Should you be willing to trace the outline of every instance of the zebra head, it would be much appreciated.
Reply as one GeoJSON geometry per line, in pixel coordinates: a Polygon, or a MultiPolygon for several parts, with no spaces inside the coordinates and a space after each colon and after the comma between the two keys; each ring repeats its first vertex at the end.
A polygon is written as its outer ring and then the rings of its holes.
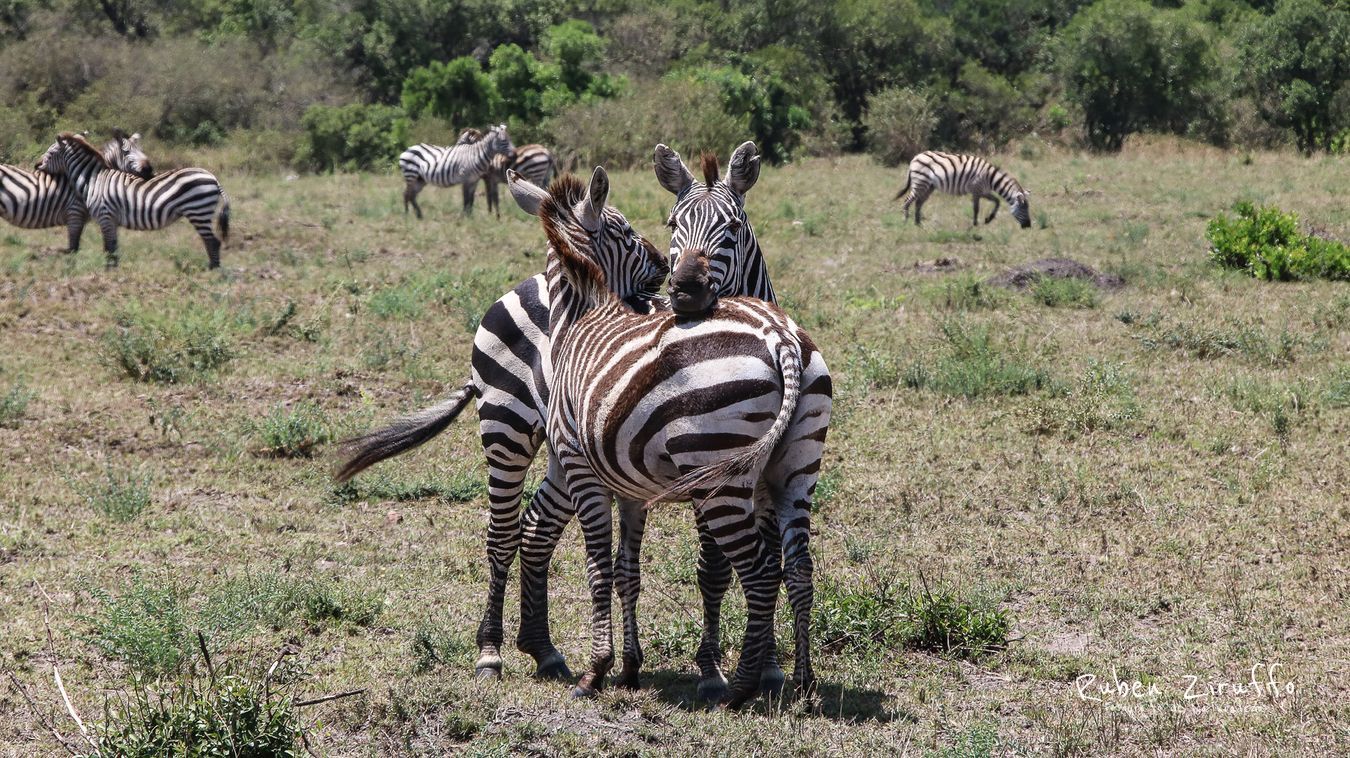
{"type": "Polygon", "coordinates": [[[515,149],[508,133],[507,125],[503,123],[491,128],[484,139],[487,144],[487,153],[488,157],[498,154],[504,154],[514,157],[515,149]]]}
{"type": "Polygon", "coordinates": [[[567,247],[598,265],[604,281],[600,283],[636,310],[649,312],[651,301],[656,298],[669,270],[664,256],[644,237],[636,232],[622,213],[608,204],[609,180],[604,169],[597,166],[587,186],[571,174],[560,176],[545,190],[531,183],[513,170],[507,170],[507,181],[511,194],[522,210],[541,219],[551,240],[557,238],[565,241],[567,247]]]}
{"type": "Polygon", "coordinates": [[[78,181],[86,179],[101,170],[111,168],[101,153],[81,135],[65,132],[58,135],[57,139],[47,150],[37,164],[36,169],[55,176],[64,176],[78,181]]]}
{"type": "Polygon", "coordinates": [[[1022,228],[1030,228],[1031,222],[1029,207],[1029,192],[1021,190],[1014,195],[1010,203],[1010,213],[1019,223],[1022,228]]]}
{"type": "Polygon", "coordinates": [[[141,136],[138,132],[127,136],[121,129],[113,129],[113,139],[105,147],[103,153],[105,159],[113,168],[139,176],[143,179],[149,179],[153,177],[153,169],[146,155],[141,147],[141,136]]]}
{"type": "MultiPolygon", "coordinates": [[[[677,197],[667,223],[672,231],[670,258],[672,270],[680,270],[683,256],[690,255],[706,258],[706,281],[681,277],[681,287],[698,282],[699,289],[707,287],[714,296],[750,295],[771,302],[775,301],[766,266],[753,231],[744,213],[744,197],[757,181],[760,168],[758,151],[753,142],[746,141],[733,152],[725,177],[720,177],[717,156],[705,153],[702,158],[703,183],[696,182],[692,173],[675,151],[663,144],[656,146],[654,165],[658,183],[677,197]]],[[[682,293],[672,292],[674,309],[679,313],[697,314],[711,307],[696,291],[682,293]]]]}

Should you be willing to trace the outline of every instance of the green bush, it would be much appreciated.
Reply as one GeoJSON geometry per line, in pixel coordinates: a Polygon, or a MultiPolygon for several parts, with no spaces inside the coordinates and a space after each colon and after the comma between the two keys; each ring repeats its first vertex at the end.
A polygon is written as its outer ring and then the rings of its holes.
{"type": "Polygon", "coordinates": [[[119,472],[109,467],[100,482],[83,488],[83,497],[92,510],[117,523],[126,523],[132,521],[151,504],[151,492],[148,478],[127,472],[119,472]]]}
{"type": "Polygon", "coordinates": [[[413,117],[430,115],[445,119],[460,127],[485,123],[493,118],[501,108],[501,100],[494,83],[483,71],[478,61],[470,57],[462,57],[446,62],[434,61],[425,66],[413,69],[405,79],[400,100],[404,110],[413,117]]]}
{"type": "Polygon", "coordinates": [[[1016,355],[1010,356],[1007,349],[996,344],[987,327],[969,325],[960,319],[951,319],[941,325],[942,336],[946,344],[942,354],[932,366],[916,362],[906,369],[902,381],[905,386],[916,389],[930,389],[944,394],[972,399],[998,395],[1022,395],[1047,387],[1051,380],[1047,371],[1023,362],[1016,355]]]}
{"type": "Polygon", "coordinates": [[[1271,280],[1317,279],[1350,280],[1350,247],[1338,241],[1302,233],[1298,228],[1297,214],[1283,212],[1272,206],[1258,207],[1244,200],[1233,206],[1237,217],[1229,218],[1225,213],[1208,223],[1206,236],[1211,245],[1210,259],[1226,267],[1243,269],[1258,279],[1271,280]]]}
{"type": "Polygon", "coordinates": [[[103,336],[104,361],[136,381],[162,383],[179,383],[206,375],[219,369],[235,356],[228,334],[228,317],[220,312],[188,308],[176,319],[135,310],[124,312],[117,317],[116,326],[103,336]]]}
{"type": "Polygon", "coordinates": [[[177,671],[189,648],[187,612],[180,596],[180,589],[176,584],[136,574],[119,595],[113,595],[102,589],[91,590],[90,594],[97,605],[93,614],[82,619],[91,626],[87,638],[104,656],[124,662],[140,673],[162,675],[177,671]]]}
{"type": "Polygon", "coordinates": [[[392,166],[400,153],[408,144],[409,122],[401,108],[379,105],[352,104],[338,107],[319,105],[310,106],[302,118],[304,135],[298,157],[301,163],[319,171],[372,169],[392,166]]]}
{"type": "Polygon", "coordinates": [[[23,417],[29,404],[36,393],[29,391],[21,381],[13,385],[4,395],[0,395],[0,427],[16,428],[23,417]]]}
{"type": "Polygon", "coordinates": [[[930,138],[938,120],[931,100],[923,91],[905,87],[894,87],[874,94],[867,102],[867,110],[861,121],[867,132],[868,151],[886,166],[904,165],[915,155],[928,148],[930,138]]]}
{"type": "Polygon", "coordinates": [[[1039,277],[1030,291],[1032,299],[1049,307],[1066,307],[1084,309],[1095,308],[1099,302],[1099,294],[1095,285],[1091,282],[1075,278],[1039,277]]]}
{"type": "Polygon", "coordinates": [[[316,447],[331,441],[334,437],[332,426],[325,412],[312,402],[303,401],[290,408],[283,405],[276,406],[258,425],[258,434],[263,445],[259,452],[267,456],[290,458],[307,458],[312,456],[316,447]]]}
{"type": "Polygon", "coordinates": [[[935,592],[924,589],[919,592],[897,587],[885,580],[851,587],[825,579],[817,588],[812,630],[821,641],[822,649],[831,652],[884,650],[902,646],[963,658],[976,659],[1005,646],[1012,622],[1008,612],[983,599],[963,597],[954,591],[940,588],[935,592]]]}

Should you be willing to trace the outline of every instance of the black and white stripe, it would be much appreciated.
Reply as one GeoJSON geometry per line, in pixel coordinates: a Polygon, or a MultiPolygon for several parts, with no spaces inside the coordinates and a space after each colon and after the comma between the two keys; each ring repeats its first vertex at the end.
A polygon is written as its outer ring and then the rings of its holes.
{"type": "Polygon", "coordinates": [[[101,227],[107,267],[115,267],[118,262],[118,227],[139,230],[162,229],[180,218],[187,218],[201,238],[206,249],[210,268],[218,268],[220,246],[228,237],[230,209],[228,199],[215,176],[200,168],[178,169],[147,180],[111,167],[96,148],[80,136],[64,132],[49,149],[38,166],[39,170],[67,178],[83,201],[89,216],[101,227]],[[216,236],[212,223],[219,220],[220,237],[216,236]]]}
{"type": "MultiPolygon", "coordinates": [[[[554,154],[547,148],[538,144],[530,144],[514,148],[514,152],[497,154],[492,158],[488,172],[483,173],[483,179],[489,212],[493,212],[500,218],[499,192],[498,187],[506,182],[506,170],[515,170],[537,186],[546,187],[557,169],[554,154]]],[[[466,209],[472,208],[474,200],[474,185],[465,185],[464,202],[466,209]]],[[[462,138],[469,133],[478,130],[468,130],[462,138]]]]}
{"type": "Polygon", "coordinates": [[[68,252],[78,252],[81,236],[88,216],[82,198],[75,190],[74,184],[63,176],[54,176],[43,171],[31,171],[10,165],[0,165],[0,216],[18,228],[37,229],[65,225],[68,230],[68,252]]]}
{"type": "Polygon", "coordinates": [[[113,138],[102,146],[101,153],[109,166],[118,170],[137,175],[144,179],[153,178],[153,169],[141,145],[141,136],[138,132],[127,136],[121,129],[113,129],[113,138]]]}
{"type": "Polygon", "coordinates": [[[981,198],[991,200],[995,206],[984,221],[989,224],[997,214],[1000,196],[1010,205],[1010,212],[1023,229],[1031,226],[1028,194],[1011,175],[978,156],[927,151],[916,156],[911,160],[906,184],[895,197],[904,197],[903,208],[908,219],[910,206],[914,205],[914,219],[916,226],[920,224],[922,206],[935,189],[954,195],[973,195],[972,225],[979,224],[979,206],[981,198]]]}
{"type": "Polygon", "coordinates": [[[472,139],[472,129],[462,133],[456,145],[442,146],[423,143],[409,147],[399,156],[398,163],[405,182],[404,198],[405,214],[411,205],[418,218],[423,218],[416,197],[427,184],[444,187],[465,183],[466,212],[472,208],[471,194],[481,176],[489,170],[493,155],[513,152],[513,148],[505,123],[492,128],[480,139],[472,139]]]}
{"type": "MultiPolygon", "coordinates": [[[[610,616],[613,584],[611,502],[617,497],[623,512],[618,563],[625,632],[623,685],[635,685],[642,658],[637,641],[636,606],[640,587],[638,555],[647,505],[657,501],[692,499],[699,532],[712,540],[737,574],[746,596],[748,622],[741,658],[726,701],[736,708],[756,693],[773,639],[773,618],[780,584],[786,579],[793,604],[798,688],[809,691],[815,687],[809,648],[812,572],[809,550],[790,556],[785,573],[782,546],[809,544],[809,511],[830,416],[829,372],[810,338],[774,305],[755,298],[725,298],[705,317],[686,320],[672,312],[638,315],[607,291],[603,271],[592,260],[593,221],[610,192],[607,174],[598,167],[587,187],[568,176],[545,192],[509,173],[510,191],[522,208],[539,216],[549,240],[548,280],[553,379],[546,424],[551,466],[563,475],[584,533],[593,607],[591,663],[573,693],[585,697],[600,688],[615,659],[610,616]],[[766,530],[763,519],[777,522],[766,530]]],[[[673,278],[689,278],[682,269],[709,271],[712,251],[685,251],[673,278]]],[[[705,694],[726,686],[719,671],[716,680],[699,685],[705,694]]]]}

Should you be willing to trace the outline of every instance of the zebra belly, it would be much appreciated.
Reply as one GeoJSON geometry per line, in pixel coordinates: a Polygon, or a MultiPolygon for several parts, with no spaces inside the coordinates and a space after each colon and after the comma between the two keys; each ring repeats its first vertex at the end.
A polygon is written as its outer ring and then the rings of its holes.
{"type": "Polygon", "coordinates": [[[472,358],[473,379],[482,392],[477,403],[480,419],[480,432],[486,440],[490,437],[506,447],[524,452],[537,448],[537,439],[543,432],[551,370],[548,333],[548,295],[542,274],[523,282],[492,305],[485,314],[476,333],[472,358]]]}

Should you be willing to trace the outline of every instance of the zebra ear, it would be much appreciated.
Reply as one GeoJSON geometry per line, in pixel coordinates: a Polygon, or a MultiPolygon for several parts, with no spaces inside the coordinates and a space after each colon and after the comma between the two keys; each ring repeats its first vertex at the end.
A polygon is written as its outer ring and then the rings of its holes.
{"type": "Polygon", "coordinates": [[[529,215],[538,216],[541,203],[549,196],[547,192],[525,179],[516,171],[508,169],[506,173],[509,191],[519,207],[529,215]]]}
{"type": "Polygon", "coordinates": [[[681,159],[678,153],[664,144],[659,144],[655,147],[654,156],[654,168],[659,184],[668,191],[678,196],[684,192],[694,181],[693,175],[681,159]]]}
{"type": "Polygon", "coordinates": [[[730,188],[738,194],[743,196],[753,187],[759,178],[760,168],[760,157],[756,145],[751,141],[746,141],[733,152],[728,168],[726,181],[730,188]]]}
{"type": "Polygon", "coordinates": [[[597,231],[600,227],[603,211],[606,205],[610,187],[608,176],[603,167],[596,166],[588,186],[587,192],[581,203],[578,218],[582,226],[591,232],[597,231]]]}

